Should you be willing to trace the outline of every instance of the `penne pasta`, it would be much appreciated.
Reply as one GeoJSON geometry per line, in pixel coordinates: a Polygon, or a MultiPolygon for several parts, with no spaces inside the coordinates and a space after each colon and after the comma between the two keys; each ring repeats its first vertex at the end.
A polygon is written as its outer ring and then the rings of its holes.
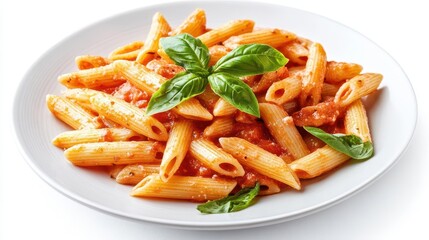
{"type": "Polygon", "coordinates": [[[239,160],[240,163],[255,170],[256,171],[264,175],[286,184],[298,190],[301,188],[300,182],[298,178],[295,174],[281,158],[249,142],[243,139],[234,137],[228,138],[220,138],[219,141],[223,149],[230,154],[239,160]]]}
{"type": "Polygon", "coordinates": [[[215,105],[214,104],[213,115],[216,116],[229,116],[234,114],[237,110],[234,106],[229,103],[222,98],[219,98],[215,105]]]}
{"type": "MultiPolygon", "coordinates": [[[[162,48],[159,48],[157,51],[158,56],[163,60],[164,60],[171,64],[174,64],[174,62],[162,48]]],[[[151,62],[150,60],[149,64],[151,62]]]]}
{"type": "Polygon", "coordinates": [[[267,103],[259,103],[261,117],[264,121],[265,126],[267,127],[271,134],[280,146],[289,151],[296,160],[310,153],[306,145],[301,136],[296,128],[292,118],[279,106],[273,104],[267,103]]]}
{"type": "Polygon", "coordinates": [[[328,83],[333,83],[333,84],[341,82],[359,75],[362,70],[363,69],[361,65],[353,63],[337,62],[333,61],[329,61],[326,65],[325,81],[328,83]]]}
{"type": "Polygon", "coordinates": [[[368,120],[365,108],[361,100],[358,99],[347,107],[344,119],[344,123],[345,133],[349,135],[355,135],[361,138],[364,143],[368,141],[372,142],[370,131],[368,123],[368,120]]]}
{"type": "Polygon", "coordinates": [[[345,107],[364,96],[365,96],[377,89],[381,82],[383,77],[381,74],[373,73],[365,73],[354,77],[342,85],[335,95],[335,102],[341,107],[345,107]]]}
{"type": "Polygon", "coordinates": [[[144,44],[144,42],[139,41],[135,41],[123,46],[119,47],[110,53],[108,57],[111,61],[120,60],[124,60],[135,61],[140,51],[144,44]]]}
{"type": "Polygon", "coordinates": [[[101,56],[83,55],[82,55],[75,58],[75,62],[78,68],[81,70],[89,69],[104,66],[110,64],[111,62],[110,60],[105,58],[101,56]]]}
{"type": "Polygon", "coordinates": [[[112,64],[108,65],[89,69],[81,70],[76,72],[64,74],[58,77],[58,81],[65,86],[69,88],[84,88],[99,89],[119,86],[121,84],[126,81],[122,76],[118,74],[112,64]]]}
{"type": "Polygon", "coordinates": [[[294,66],[296,67],[292,67],[288,68],[289,76],[291,77],[302,78],[304,76],[305,70],[305,66],[294,66]]]}
{"type": "Polygon", "coordinates": [[[121,141],[145,140],[145,137],[131,130],[124,128],[105,128],[101,129],[85,129],[69,131],[64,132],[55,137],[51,142],[57,147],[66,149],[75,145],[83,143],[106,142],[121,141]]]}
{"type": "Polygon", "coordinates": [[[153,141],[129,141],[127,142],[124,141],[120,142],[109,142],[87,143],[75,145],[64,151],[65,156],[72,164],[79,166],[107,166],[140,163],[153,163],[160,162],[162,154],[164,150],[164,145],[153,141]]]}
{"type": "Polygon", "coordinates": [[[202,139],[192,140],[189,150],[190,154],[204,165],[209,168],[223,175],[228,176],[235,177],[244,175],[244,169],[236,159],[208,140],[202,139]]]}
{"type": "Polygon", "coordinates": [[[233,36],[229,38],[225,41],[223,43],[224,46],[230,49],[233,49],[241,45],[246,44],[258,43],[262,44],[266,44],[276,48],[286,44],[292,40],[296,39],[296,35],[290,32],[278,29],[262,29],[256,30],[251,32],[242,34],[237,36],[233,36]]]}
{"type": "Polygon", "coordinates": [[[124,167],[124,165],[112,165],[114,166],[109,166],[108,168],[109,174],[111,178],[116,179],[116,178],[119,173],[124,167]]]}
{"type": "Polygon", "coordinates": [[[214,45],[210,47],[209,46],[209,51],[210,57],[209,66],[212,66],[216,64],[221,58],[229,53],[229,49],[226,47],[222,45],[214,45]]]}
{"type": "Polygon", "coordinates": [[[204,129],[203,136],[207,138],[215,138],[225,136],[227,136],[233,132],[234,126],[234,119],[227,117],[219,117],[221,118],[216,118],[212,123],[212,124],[208,126],[204,129]]]}
{"type": "Polygon", "coordinates": [[[325,173],[347,161],[350,157],[342,153],[337,151],[326,145],[323,147],[316,150],[310,154],[301,158],[296,160],[289,165],[292,170],[295,171],[299,178],[304,178],[304,179],[316,177],[325,173]]]}
{"type": "Polygon", "coordinates": [[[148,35],[143,46],[138,55],[135,62],[145,65],[151,60],[153,59],[159,48],[159,41],[162,37],[166,37],[171,30],[171,28],[168,23],[164,17],[161,13],[157,12],[153,17],[151,27],[148,35]]]}
{"type": "Polygon", "coordinates": [[[186,155],[188,151],[192,138],[193,129],[193,125],[192,121],[188,120],[181,120],[174,123],[172,128],[170,132],[169,138],[166,144],[166,146],[160,167],[159,175],[164,182],[167,182],[174,174],[178,169],[186,155]]]}
{"type": "Polygon", "coordinates": [[[228,23],[217,28],[207,32],[197,37],[208,47],[210,47],[214,45],[222,42],[226,40],[230,37],[236,35],[250,32],[252,31],[254,26],[254,22],[250,20],[237,20],[229,22],[228,23]]]}
{"type": "Polygon", "coordinates": [[[314,43],[310,46],[308,58],[306,65],[305,72],[302,79],[302,89],[299,100],[300,100],[300,105],[303,107],[310,105],[316,105],[321,99],[321,93],[325,74],[326,68],[326,54],[321,44],[317,43],[314,43]]]}
{"type": "Polygon", "coordinates": [[[93,108],[89,100],[91,96],[97,93],[98,91],[90,89],[84,88],[74,88],[72,89],[67,89],[67,90],[63,92],[63,96],[75,102],[88,111],[89,111],[95,114],[97,113],[93,108]]]}
{"type": "Polygon", "coordinates": [[[206,29],[206,18],[205,11],[201,9],[197,8],[194,12],[193,11],[184,22],[179,26],[172,31],[171,31],[169,35],[172,36],[185,33],[192,35],[193,37],[197,37],[205,33],[206,29]]]}
{"type": "Polygon", "coordinates": [[[265,72],[262,76],[258,81],[254,81],[252,87],[253,92],[258,93],[266,91],[272,84],[278,81],[287,77],[289,76],[288,71],[286,67],[281,67],[275,71],[266,73],[265,72]]]}
{"type": "Polygon", "coordinates": [[[280,47],[279,50],[285,57],[289,59],[289,61],[296,64],[301,66],[306,65],[308,58],[309,53],[308,49],[297,41],[293,41],[288,43],[284,46],[280,47]]]}
{"type": "Polygon", "coordinates": [[[131,195],[137,197],[153,197],[158,198],[179,199],[197,201],[215,200],[227,196],[232,191],[237,184],[235,180],[230,180],[219,178],[209,178],[186,176],[173,176],[168,183],[162,181],[160,175],[152,174],[154,175],[147,176],[132,189],[131,195]]]}
{"type": "Polygon", "coordinates": [[[99,92],[91,97],[90,101],[95,110],[100,114],[123,126],[128,128],[149,138],[161,141],[167,141],[168,135],[166,128],[159,121],[154,118],[150,116],[145,116],[144,111],[135,106],[131,105],[131,104],[107,94],[99,92]]]}
{"type": "Polygon", "coordinates": [[[195,98],[191,98],[183,102],[174,108],[173,107],[173,111],[177,114],[182,116],[188,119],[203,121],[209,121],[213,119],[212,115],[207,109],[203,107],[199,101],[195,98]]]}
{"type": "Polygon", "coordinates": [[[166,79],[160,75],[150,70],[146,67],[136,62],[127,61],[123,60],[118,60],[113,63],[114,68],[126,79],[133,85],[139,89],[151,95],[160,87],[162,83],[166,81],[166,79]]]}
{"type": "Polygon", "coordinates": [[[324,83],[322,87],[322,93],[321,91],[322,97],[331,97],[335,96],[337,92],[341,86],[341,84],[336,84],[324,83]]]}
{"type": "Polygon", "coordinates": [[[207,86],[205,91],[201,94],[195,97],[197,97],[197,98],[206,108],[207,109],[212,112],[213,109],[215,104],[220,98],[217,94],[214,93],[210,86],[207,86]]]}
{"type": "Polygon", "coordinates": [[[260,190],[259,195],[270,195],[278,193],[282,190],[281,189],[278,183],[275,181],[271,179],[267,178],[262,178],[260,179],[259,180],[260,186],[260,190]]]}
{"type": "Polygon", "coordinates": [[[279,105],[280,105],[287,102],[292,100],[298,96],[300,96],[299,95],[301,91],[301,79],[297,77],[288,77],[280,81],[274,82],[268,89],[266,93],[265,98],[266,101],[275,103],[279,105]]]}
{"type": "Polygon", "coordinates": [[[83,108],[70,100],[63,97],[51,95],[46,95],[46,101],[48,108],[54,116],[61,120],[70,126],[74,129],[79,129],[90,128],[94,129],[99,128],[103,125],[97,120],[97,117],[92,114],[88,112],[83,108]]]}
{"type": "Polygon", "coordinates": [[[117,174],[115,178],[116,182],[127,185],[134,185],[138,184],[141,180],[150,175],[159,173],[160,169],[160,165],[158,164],[131,164],[129,165],[123,166],[123,167],[117,174]]]}

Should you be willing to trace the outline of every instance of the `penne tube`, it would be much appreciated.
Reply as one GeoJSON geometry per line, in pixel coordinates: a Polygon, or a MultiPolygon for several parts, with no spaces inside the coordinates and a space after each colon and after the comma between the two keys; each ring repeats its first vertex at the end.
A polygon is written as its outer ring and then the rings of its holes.
{"type": "Polygon", "coordinates": [[[260,191],[258,195],[262,195],[262,196],[266,195],[270,195],[278,193],[282,190],[281,189],[278,183],[275,181],[271,179],[267,178],[261,178],[260,180],[259,178],[260,187],[260,191]]]}
{"type": "Polygon", "coordinates": [[[304,179],[316,177],[338,166],[348,160],[350,157],[344,154],[333,149],[327,145],[316,150],[310,154],[293,162],[289,165],[291,169],[296,172],[299,178],[304,178],[304,179]]]}
{"type": "Polygon", "coordinates": [[[110,60],[105,58],[101,56],[83,55],[82,55],[75,58],[75,62],[78,68],[81,70],[89,69],[104,66],[110,64],[111,62],[110,60]]]}
{"type": "Polygon", "coordinates": [[[345,133],[348,135],[355,135],[361,138],[364,143],[368,141],[372,142],[371,137],[370,130],[368,124],[368,120],[365,108],[361,100],[359,99],[354,102],[348,106],[345,114],[344,121],[345,133]]]}
{"type": "Polygon", "coordinates": [[[314,43],[310,46],[308,58],[306,65],[305,72],[302,79],[302,90],[299,98],[301,107],[312,105],[316,105],[321,99],[321,94],[326,68],[326,54],[321,44],[317,43],[314,43]]]}
{"type": "Polygon", "coordinates": [[[99,128],[103,125],[97,120],[97,117],[92,114],[88,112],[83,108],[77,104],[66,98],[58,96],[51,95],[47,95],[46,100],[48,108],[54,116],[67,124],[74,129],[79,129],[90,128],[94,129],[99,128]]]}
{"type": "Polygon", "coordinates": [[[220,97],[216,94],[213,91],[210,86],[207,86],[205,91],[201,94],[195,97],[201,102],[203,106],[204,105],[209,111],[212,111],[216,102],[217,102],[220,97]]]}
{"type": "Polygon", "coordinates": [[[118,60],[113,63],[113,65],[118,72],[133,85],[139,89],[151,95],[160,87],[162,83],[166,81],[167,79],[160,75],[150,70],[146,67],[136,62],[127,61],[123,60],[118,60]]]}
{"type": "Polygon", "coordinates": [[[293,41],[288,43],[284,46],[280,47],[279,50],[285,57],[289,59],[289,61],[296,64],[301,66],[306,65],[307,59],[308,61],[308,56],[309,52],[308,49],[297,41],[293,41]]]}
{"type": "Polygon", "coordinates": [[[131,195],[137,197],[153,197],[158,198],[179,199],[197,201],[202,201],[213,200],[228,196],[237,184],[235,180],[218,178],[207,178],[191,176],[173,176],[168,183],[162,181],[159,175],[153,174],[145,178],[132,189],[131,195]]]}
{"type": "MultiPolygon", "coordinates": [[[[175,64],[174,62],[162,48],[159,48],[157,52],[158,55],[161,59],[166,61],[171,64],[175,64]]],[[[150,60],[149,64],[151,62],[150,60]]]]}
{"type": "Polygon", "coordinates": [[[202,139],[192,141],[190,146],[189,151],[192,156],[199,161],[205,166],[223,175],[232,177],[243,176],[245,172],[243,168],[237,160],[229,154],[216,146],[215,144],[208,140],[202,139]]]}
{"type": "Polygon", "coordinates": [[[169,35],[172,36],[185,33],[192,35],[193,37],[197,37],[205,33],[206,29],[206,16],[205,11],[199,8],[198,8],[193,12],[191,13],[184,22],[172,31],[171,31],[169,35]]]}
{"type": "Polygon", "coordinates": [[[222,98],[219,98],[214,107],[213,111],[213,115],[216,116],[229,116],[234,114],[237,110],[234,106],[229,103],[222,98]]]}
{"type": "Polygon", "coordinates": [[[83,143],[105,142],[122,141],[126,141],[145,140],[145,137],[131,130],[124,128],[104,128],[102,129],[84,129],[78,130],[68,131],[61,133],[52,140],[53,145],[57,146],[57,147],[66,149],[75,145],[83,143]]]}
{"type": "Polygon", "coordinates": [[[210,47],[209,46],[209,51],[210,57],[209,66],[212,66],[216,64],[221,58],[229,53],[229,49],[222,45],[214,45],[210,47]]]}
{"type": "Polygon", "coordinates": [[[242,164],[253,169],[259,173],[286,184],[298,190],[301,188],[300,181],[296,175],[281,158],[243,139],[234,137],[228,138],[220,138],[219,141],[221,145],[223,150],[224,150],[236,158],[242,164]]]}
{"type": "Polygon", "coordinates": [[[335,96],[337,92],[341,86],[341,84],[336,84],[324,83],[322,87],[322,93],[321,91],[322,97],[331,97],[335,96]]]}
{"type": "Polygon", "coordinates": [[[114,87],[118,86],[126,81],[121,75],[116,72],[112,64],[109,65],[88,69],[70,73],[64,74],[58,77],[58,81],[65,86],[69,88],[85,88],[98,89],[105,88],[114,87]]]}
{"type": "Polygon", "coordinates": [[[254,116],[244,112],[238,111],[237,112],[235,115],[235,118],[234,118],[237,123],[244,123],[248,124],[255,123],[257,121],[257,117],[254,116]]]}
{"type": "Polygon", "coordinates": [[[303,74],[304,76],[305,70],[305,66],[294,66],[296,67],[292,67],[288,68],[289,76],[292,77],[302,78],[303,74]]]}
{"type": "Polygon", "coordinates": [[[383,77],[381,74],[373,73],[364,73],[366,74],[361,74],[351,79],[343,84],[337,92],[335,96],[335,102],[341,107],[345,107],[364,96],[369,94],[377,89],[381,82],[383,77]]]}
{"type": "Polygon", "coordinates": [[[275,71],[264,73],[261,78],[257,81],[254,81],[253,85],[252,86],[252,91],[256,93],[264,92],[274,83],[280,80],[285,78],[289,76],[287,68],[283,66],[284,67],[281,67],[275,71]]]}
{"type": "Polygon", "coordinates": [[[151,27],[148,35],[143,46],[136,59],[136,62],[145,65],[151,60],[153,59],[159,48],[159,41],[162,37],[166,37],[171,30],[171,28],[168,23],[164,17],[161,13],[157,12],[153,17],[151,27]]]}
{"type": "Polygon", "coordinates": [[[117,174],[115,178],[117,183],[128,185],[134,185],[138,184],[141,180],[150,175],[153,174],[159,173],[160,169],[160,168],[159,164],[129,164],[131,165],[127,165],[120,170],[117,174]]]}
{"type": "Polygon", "coordinates": [[[295,112],[299,110],[299,105],[297,101],[298,100],[294,100],[287,102],[283,104],[282,105],[283,109],[289,114],[293,114],[295,112]]]}
{"type": "Polygon", "coordinates": [[[164,182],[166,182],[173,176],[180,166],[187,153],[192,139],[193,131],[193,125],[192,121],[188,120],[181,120],[174,123],[169,135],[169,139],[168,139],[160,167],[159,175],[164,182]]]}
{"type": "Polygon", "coordinates": [[[227,136],[233,133],[234,125],[234,119],[233,119],[229,117],[219,117],[221,118],[216,118],[212,123],[204,129],[203,136],[207,138],[216,138],[224,136],[227,136]]]}
{"type": "Polygon", "coordinates": [[[213,119],[213,115],[205,108],[200,103],[197,98],[191,98],[183,102],[171,110],[177,114],[188,119],[194,120],[205,121],[209,121],[213,119]]]}
{"type": "Polygon", "coordinates": [[[296,159],[300,158],[310,153],[310,152],[300,134],[296,128],[292,117],[288,115],[286,111],[281,107],[277,105],[268,103],[261,103],[259,104],[261,116],[263,120],[265,125],[278,144],[283,148],[288,150],[292,155],[296,159]]]}
{"type": "Polygon", "coordinates": [[[100,91],[84,88],[74,88],[72,89],[68,89],[63,92],[63,96],[74,101],[81,106],[87,110],[94,113],[97,113],[93,108],[89,100],[91,96],[92,96],[100,91]]]}
{"type": "Polygon", "coordinates": [[[242,34],[237,36],[233,36],[229,38],[225,41],[223,43],[224,46],[230,49],[234,49],[239,46],[245,44],[251,44],[256,43],[269,45],[274,48],[277,48],[295,39],[296,39],[296,35],[290,32],[278,29],[262,29],[256,30],[251,32],[242,34]]]}
{"type": "Polygon", "coordinates": [[[150,141],[129,141],[127,142],[109,142],[87,143],[75,145],[64,151],[65,156],[72,164],[79,166],[107,166],[140,163],[156,163],[161,161],[161,157],[164,150],[164,146],[158,142],[150,141]]]}
{"type": "Polygon", "coordinates": [[[306,48],[309,49],[310,47],[313,43],[314,42],[310,40],[302,37],[301,36],[297,36],[297,42],[306,48]]]}
{"type": "Polygon", "coordinates": [[[111,61],[120,60],[124,60],[135,61],[140,51],[144,44],[145,43],[140,41],[136,41],[120,47],[111,52],[108,57],[111,61]]]}
{"type": "Polygon", "coordinates": [[[265,98],[266,101],[275,103],[279,105],[280,105],[287,102],[292,100],[298,96],[300,94],[301,90],[301,79],[297,77],[288,77],[280,81],[276,82],[275,82],[269,87],[266,93],[265,98]]]}
{"type": "Polygon", "coordinates": [[[163,59],[152,59],[146,66],[146,68],[164,77],[165,78],[170,79],[174,77],[179,73],[184,71],[186,70],[182,67],[170,62],[163,59]]]}
{"type": "Polygon", "coordinates": [[[149,116],[145,116],[144,111],[133,105],[122,100],[105,93],[99,92],[91,97],[90,101],[95,110],[100,114],[115,122],[136,132],[155,140],[162,141],[167,141],[168,137],[167,131],[163,124],[153,117],[149,116]]]}
{"type": "Polygon", "coordinates": [[[111,178],[116,179],[116,178],[119,173],[124,167],[126,165],[112,165],[114,166],[109,166],[108,169],[109,174],[111,178]]]}
{"type": "Polygon", "coordinates": [[[214,45],[222,42],[226,40],[230,37],[232,36],[250,32],[253,30],[254,25],[254,21],[250,20],[233,20],[235,21],[231,21],[226,24],[205,33],[197,37],[208,47],[210,47],[214,45]]]}
{"type": "Polygon", "coordinates": [[[328,83],[333,83],[333,84],[341,82],[354,77],[360,74],[363,68],[361,65],[353,63],[337,62],[333,61],[329,61],[326,66],[325,81],[328,83]]]}

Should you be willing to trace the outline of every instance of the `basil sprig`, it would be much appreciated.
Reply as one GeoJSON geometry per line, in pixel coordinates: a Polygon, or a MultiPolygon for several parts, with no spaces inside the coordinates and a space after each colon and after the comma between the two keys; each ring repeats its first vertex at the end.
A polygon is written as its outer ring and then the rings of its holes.
{"type": "Polygon", "coordinates": [[[311,134],[321,140],[334,149],[347,155],[354,159],[359,160],[366,160],[370,158],[374,155],[374,149],[372,143],[368,141],[364,143],[361,138],[357,136],[353,135],[335,134],[331,134],[327,133],[321,129],[314,127],[305,126],[304,129],[311,134]]]}
{"type": "Polygon", "coordinates": [[[260,184],[257,182],[253,188],[244,188],[232,196],[228,196],[224,198],[212,201],[202,204],[198,205],[197,208],[201,213],[214,214],[223,213],[227,213],[239,211],[249,207],[253,199],[258,195],[260,188],[260,184]]]}
{"type": "Polygon", "coordinates": [[[208,48],[201,41],[187,34],[183,34],[175,36],[160,39],[160,46],[176,64],[185,68],[185,73],[178,74],[172,79],[164,83],[152,96],[146,110],[146,114],[151,115],[157,113],[166,111],[176,106],[186,100],[202,93],[208,83],[215,93],[224,99],[239,110],[260,118],[260,113],[257,99],[250,87],[242,81],[239,77],[254,75],[276,70],[286,64],[288,60],[277,50],[267,45],[261,44],[253,44],[241,45],[223,57],[212,67],[208,67],[210,57],[208,48]]]}

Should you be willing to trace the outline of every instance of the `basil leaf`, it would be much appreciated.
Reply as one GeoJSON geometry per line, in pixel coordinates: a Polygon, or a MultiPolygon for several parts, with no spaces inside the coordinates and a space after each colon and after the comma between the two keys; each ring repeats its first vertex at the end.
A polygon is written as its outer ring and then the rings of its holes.
{"type": "Polygon", "coordinates": [[[187,71],[192,72],[198,75],[207,76],[209,73],[207,69],[210,58],[209,51],[206,45],[205,45],[198,39],[194,38],[188,34],[182,34],[177,36],[162,38],[160,40],[160,44],[162,48],[175,63],[180,66],[184,67],[187,71]]]}
{"type": "Polygon", "coordinates": [[[213,91],[232,105],[238,109],[242,111],[255,116],[259,118],[260,116],[259,107],[257,99],[250,87],[237,77],[230,74],[224,73],[216,73],[211,75],[207,78],[213,91]]]}
{"type": "Polygon", "coordinates": [[[274,71],[283,66],[289,61],[285,58],[283,54],[268,45],[260,44],[248,44],[246,45],[242,45],[238,47],[220,59],[213,67],[213,72],[216,73],[222,72],[231,74],[237,77],[239,77],[260,74],[267,72],[274,71]]]}
{"type": "Polygon", "coordinates": [[[205,91],[207,83],[207,79],[199,76],[195,74],[191,73],[184,72],[184,73],[177,74],[174,78],[162,84],[160,88],[153,94],[148,104],[146,111],[146,115],[151,115],[157,113],[166,111],[176,106],[182,102],[188,99],[200,94],[205,91]]]}
{"type": "Polygon", "coordinates": [[[201,213],[213,214],[222,213],[226,213],[239,211],[249,207],[253,199],[258,195],[260,188],[260,184],[257,182],[254,188],[245,188],[236,193],[235,195],[212,201],[202,204],[198,205],[197,208],[201,213]]]}
{"type": "Polygon", "coordinates": [[[347,155],[354,159],[359,160],[365,160],[371,158],[374,154],[374,149],[372,143],[368,141],[363,143],[362,139],[357,136],[353,135],[342,135],[344,134],[336,135],[327,133],[321,129],[315,127],[311,127],[305,126],[304,129],[311,134],[321,140],[334,149],[347,155]]]}

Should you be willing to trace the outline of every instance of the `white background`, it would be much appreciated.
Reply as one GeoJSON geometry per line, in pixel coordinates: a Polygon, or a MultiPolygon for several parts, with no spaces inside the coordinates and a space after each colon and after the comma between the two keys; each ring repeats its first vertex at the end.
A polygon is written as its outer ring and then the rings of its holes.
{"type": "MultiPolygon", "coordinates": [[[[369,187],[347,200],[324,211],[296,220],[271,226],[237,231],[193,231],[173,229],[142,223],[131,222],[113,217],[88,208],[73,201],[54,190],[39,178],[25,162],[18,151],[12,127],[12,102],[16,88],[28,68],[49,48],[67,36],[92,23],[121,12],[165,1],[134,1],[130,0],[110,1],[92,1],[88,0],[56,1],[39,0],[35,1],[11,0],[1,3],[0,64],[1,129],[0,168],[0,239],[196,239],[307,239],[311,238],[324,239],[429,239],[427,229],[429,213],[429,160],[426,156],[428,145],[427,139],[429,116],[428,73],[429,15],[423,1],[412,0],[404,1],[316,1],[271,1],[323,15],[342,23],[364,34],[381,46],[395,58],[405,71],[414,87],[419,105],[419,119],[414,137],[409,148],[397,164],[384,176],[369,187]]],[[[393,139],[396,131],[391,129],[393,139]]]]}

